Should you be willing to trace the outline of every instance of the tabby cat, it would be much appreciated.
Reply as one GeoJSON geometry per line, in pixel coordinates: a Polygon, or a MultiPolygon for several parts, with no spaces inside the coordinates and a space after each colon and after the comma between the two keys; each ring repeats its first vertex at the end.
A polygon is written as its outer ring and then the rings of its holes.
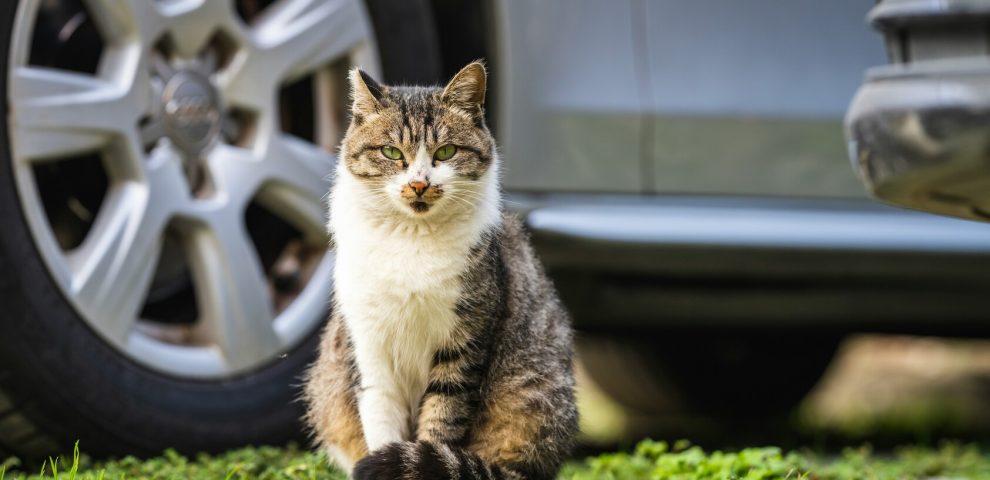
{"type": "Polygon", "coordinates": [[[334,311],[323,335],[319,356],[307,379],[308,422],[319,442],[335,462],[357,479],[551,479],[573,444],[577,423],[572,366],[572,340],[568,316],[536,259],[520,222],[501,211],[498,155],[483,115],[487,71],[476,61],[463,68],[444,88],[383,86],[356,68],[350,75],[353,100],[350,125],[342,143],[330,205],[330,225],[336,248],[334,311]]]}

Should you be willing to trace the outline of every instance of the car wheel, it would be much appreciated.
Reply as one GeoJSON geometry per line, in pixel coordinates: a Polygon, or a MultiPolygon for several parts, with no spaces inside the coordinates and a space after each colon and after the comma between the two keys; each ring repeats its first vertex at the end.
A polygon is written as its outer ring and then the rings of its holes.
{"type": "Polygon", "coordinates": [[[94,454],[219,450],[239,445],[279,443],[299,437],[302,406],[297,400],[300,374],[312,359],[319,329],[327,315],[333,256],[327,249],[324,203],[336,145],[346,124],[347,69],[356,64],[380,76],[379,48],[424,58],[422,63],[384,67],[388,77],[417,78],[435,75],[437,49],[427,24],[375,37],[376,27],[396,21],[387,14],[371,17],[390,2],[414,11],[412,22],[428,20],[425,2],[374,1],[371,9],[359,0],[166,0],[123,2],[100,0],[19,0],[0,3],[0,89],[7,97],[0,105],[0,220],[0,297],[6,310],[0,325],[0,450],[32,459],[79,442],[94,454]]]}

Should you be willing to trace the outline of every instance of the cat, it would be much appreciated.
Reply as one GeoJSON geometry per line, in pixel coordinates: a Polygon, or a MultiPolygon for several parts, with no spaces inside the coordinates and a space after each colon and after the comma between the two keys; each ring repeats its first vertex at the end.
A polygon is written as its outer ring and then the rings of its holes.
{"type": "Polygon", "coordinates": [[[319,357],[308,373],[305,395],[308,405],[307,421],[316,439],[336,463],[356,479],[552,479],[573,445],[578,426],[574,389],[572,333],[568,316],[536,258],[520,221],[501,210],[498,154],[484,117],[487,73],[483,64],[476,61],[462,68],[444,88],[382,86],[361,70],[351,70],[351,122],[342,143],[330,200],[330,223],[336,249],[332,314],[321,341],[319,357]]]}

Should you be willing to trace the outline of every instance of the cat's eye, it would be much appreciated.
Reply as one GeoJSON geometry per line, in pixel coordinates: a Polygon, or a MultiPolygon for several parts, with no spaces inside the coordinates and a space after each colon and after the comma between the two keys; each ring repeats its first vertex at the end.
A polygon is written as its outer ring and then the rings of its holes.
{"type": "Polygon", "coordinates": [[[383,146],[381,149],[382,154],[387,158],[394,160],[398,160],[403,158],[403,154],[398,148],[391,146],[383,146]]]}
{"type": "Polygon", "coordinates": [[[435,151],[434,155],[434,159],[441,161],[448,160],[456,153],[457,149],[454,145],[447,144],[440,147],[435,151]]]}

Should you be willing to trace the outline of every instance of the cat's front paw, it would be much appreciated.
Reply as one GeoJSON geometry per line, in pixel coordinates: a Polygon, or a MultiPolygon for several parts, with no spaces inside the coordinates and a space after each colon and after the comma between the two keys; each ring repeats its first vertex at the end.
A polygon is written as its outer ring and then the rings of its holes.
{"type": "Polygon", "coordinates": [[[354,480],[389,480],[402,478],[404,470],[403,464],[402,453],[405,444],[401,442],[386,445],[376,450],[363,458],[355,465],[352,476],[354,480]]]}

